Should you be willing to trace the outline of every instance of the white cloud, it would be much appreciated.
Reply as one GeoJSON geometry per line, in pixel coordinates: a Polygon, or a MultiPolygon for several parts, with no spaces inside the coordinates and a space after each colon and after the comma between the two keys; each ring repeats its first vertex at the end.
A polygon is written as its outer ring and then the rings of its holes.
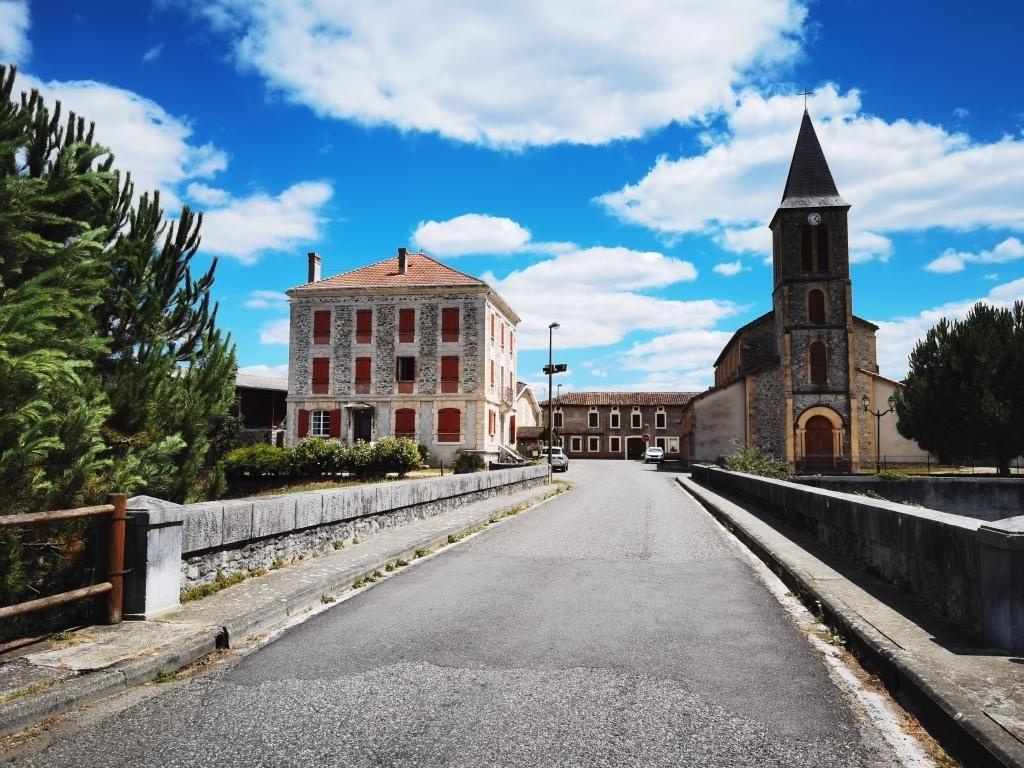
{"type": "Polygon", "coordinates": [[[31,52],[31,47],[28,35],[30,20],[29,6],[27,0],[0,0],[0,62],[15,64],[21,64],[28,60],[31,52]]]}
{"type": "Polygon", "coordinates": [[[241,367],[238,369],[238,373],[258,376],[275,377],[282,377],[287,378],[288,372],[288,363],[283,364],[273,365],[260,364],[241,367]]]}
{"type": "Polygon", "coordinates": [[[732,277],[738,275],[744,268],[743,263],[738,260],[733,262],[722,262],[717,264],[713,267],[713,271],[727,277],[732,277]]]}
{"type": "Polygon", "coordinates": [[[145,52],[142,57],[142,61],[148,63],[156,60],[161,56],[163,49],[163,42],[152,47],[145,52]]]}
{"type": "Polygon", "coordinates": [[[244,306],[256,309],[269,309],[267,308],[282,309],[287,307],[288,300],[287,296],[283,293],[275,291],[261,290],[254,290],[250,292],[250,298],[244,302],[244,306]]]}
{"type": "Polygon", "coordinates": [[[265,323],[261,327],[259,333],[259,339],[261,344],[270,345],[289,345],[290,319],[286,317],[265,323]]]}
{"type": "Polygon", "coordinates": [[[275,90],[325,116],[438,134],[457,140],[499,146],[545,145],[562,142],[601,144],[614,139],[636,137],[674,121],[689,121],[730,104],[735,83],[792,60],[798,53],[806,9],[800,0],[724,0],[711,4],[697,0],[649,0],[644,3],[524,0],[482,5],[472,0],[376,3],[334,2],[296,3],[289,0],[191,0],[194,9],[233,38],[238,65],[258,71],[275,90]]]}
{"type": "Polygon", "coordinates": [[[230,193],[225,190],[213,187],[200,183],[190,183],[186,190],[186,194],[189,199],[202,206],[215,206],[227,204],[231,199],[230,193]]]}
{"type": "Polygon", "coordinates": [[[965,318],[972,307],[979,301],[997,306],[1008,307],[1018,300],[1024,300],[1024,277],[995,287],[984,297],[947,303],[938,307],[927,309],[913,316],[897,317],[887,321],[874,321],[879,327],[876,337],[878,362],[882,374],[892,378],[901,379],[907,374],[909,355],[918,341],[943,317],[953,320],[965,318]]]}
{"type": "Polygon", "coordinates": [[[187,120],[170,114],[155,102],[130,91],[97,81],[43,82],[26,75],[19,75],[19,85],[23,91],[35,86],[51,101],[57,99],[61,100],[65,115],[69,110],[96,122],[95,138],[98,143],[110,148],[115,157],[115,167],[130,171],[138,193],[160,189],[162,206],[172,212],[181,202],[177,192],[178,185],[194,179],[208,178],[225,169],[228,161],[226,153],[211,143],[197,145],[191,141],[193,129],[187,120]]]}
{"type": "Polygon", "coordinates": [[[526,349],[546,348],[548,341],[547,324],[557,320],[562,326],[554,333],[558,348],[584,348],[617,343],[632,331],[706,328],[739,310],[731,302],[720,300],[672,300],[649,295],[642,292],[696,279],[697,272],[691,263],[652,252],[640,252],[621,247],[596,247],[559,254],[514,271],[499,281],[490,273],[483,276],[516,310],[523,319],[519,335],[520,347],[526,349]]]}
{"type": "MultiPolygon", "coordinates": [[[[831,84],[818,89],[807,104],[841,194],[854,205],[850,217],[851,261],[889,258],[893,246],[886,234],[940,227],[963,230],[981,227],[1024,230],[1024,209],[1018,203],[1024,196],[1024,139],[1008,136],[991,143],[976,142],[964,133],[951,133],[940,126],[902,120],[888,122],[863,112],[858,90],[841,93],[831,84]]],[[[723,134],[707,133],[704,153],[677,159],[660,157],[644,178],[598,199],[619,218],[666,233],[712,233],[724,247],[737,252],[770,253],[771,235],[765,226],[779,204],[797,134],[802,103],[797,96],[766,96],[747,90],[726,117],[727,129],[723,134]]]]}
{"type": "Polygon", "coordinates": [[[594,368],[589,371],[590,375],[596,378],[608,378],[608,372],[598,368],[594,368]]]}
{"type": "Polygon", "coordinates": [[[295,184],[274,197],[261,192],[241,199],[228,199],[226,203],[205,209],[202,232],[202,247],[204,251],[233,257],[245,264],[254,264],[265,251],[288,251],[303,243],[318,238],[323,221],[322,209],[333,195],[333,189],[330,183],[309,181],[295,184]]]}
{"type": "Polygon", "coordinates": [[[469,213],[444,221],[421,221],[413,235],[415,245],[436,255],[453,257],[468,254],[487,254],[510,253],[516,251],[528,243],[532,237],[530,231],[511,219],[481,214],[469,213]]]}
{"type": "Polygon", "coordinates": [[[1010,237],[997,244],[991,251],[982,251],[978,253],[958,252],[953,249],[948,249],[925,267],[926,270],[937,273],[956,273],[964,270],[967,263],[981,263],[985,264],[1002,263],[1024,259],[1024,244],[1017,237],[1010,237]]]}
{"type": "Polygon", "coordinates": [[[962,107],[957,107],[952,111],[955,117],[960,120],[964,120],[970,115],[970,111],[966,108],[962,107]]]}

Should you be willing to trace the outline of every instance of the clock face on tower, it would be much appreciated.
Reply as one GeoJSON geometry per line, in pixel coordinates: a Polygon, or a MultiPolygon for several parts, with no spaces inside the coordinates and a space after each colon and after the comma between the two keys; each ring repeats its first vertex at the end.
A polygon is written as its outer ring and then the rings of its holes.
{"type": "Polygon", "coordinates": [[[821,217],[819,213],[814,212],[809,214],[807,218],[808,223],[812,226],[816,226],[820,224],[821,220],[821,217]]]}

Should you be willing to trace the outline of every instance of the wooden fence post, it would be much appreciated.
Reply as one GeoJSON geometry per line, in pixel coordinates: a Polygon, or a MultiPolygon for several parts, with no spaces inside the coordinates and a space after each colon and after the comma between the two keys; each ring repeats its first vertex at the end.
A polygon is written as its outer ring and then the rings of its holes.
{"type": "Polygon", "coordinates": [[[122,493],[113,493],[108,496],[109,502],[114,508],[111,518],[108,565],[108,579],[113,587],[108,594],[108,624],[117,624],[121,622],[122,618],[124,587],[124,557],[126,521],[126,495],[122,493]]]}

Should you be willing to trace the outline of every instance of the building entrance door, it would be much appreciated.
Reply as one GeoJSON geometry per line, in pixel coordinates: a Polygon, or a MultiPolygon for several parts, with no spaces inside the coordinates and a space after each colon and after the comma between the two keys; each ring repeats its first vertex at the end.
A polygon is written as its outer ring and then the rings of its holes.
{"type": "Polygon", "coordinates": [[[643,455],[646,449],[646,445],[640,436],[626,437],[626,453],[628,459],[640,459],[643,455]]]}
{"type": "Polygon", "coordinates": [[[353,442],[363,441],[370,442],[372,438],[372,427],[373,411],[369,408],[364,408],[353,411],[353,442]]]}
{"type": "Polygon", "coordinates": [[[831,422],[825,416],[817,415],[808,419],[805,428],[805,439],[806,443],[805,462],[808,467],[831,467],[835,464],[833,429],[831,422]]]}

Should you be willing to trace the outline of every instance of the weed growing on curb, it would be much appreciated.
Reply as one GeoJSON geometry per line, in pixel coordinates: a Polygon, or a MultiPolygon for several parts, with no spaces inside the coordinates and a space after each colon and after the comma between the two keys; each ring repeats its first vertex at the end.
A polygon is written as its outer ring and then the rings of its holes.
{"type": "Polygon", "coordinates": [[[153,682],[159,684],[170,682],[175,679],[177,673],[161,669],[154,678],[153,682]]]}
{"type": "Polygon", "coordinates": [[[322,604],[330,604],[336,602],[336,598],[332,596],[326,594],[321,596],[320,600],[322,604]]]}
{"type": "Polygon", "coordinates": [[[366,585],[367,581],[364,577],[359,577],[353,584],[353,589],[360,589],[366,585]]]}
{"type": "Polygon", "coordinates": [[[54,642],[63,642],[69,640],[72,636],[70,632],[66,631],[61,631],[50,635],[47,639],[54,642]]]}
{"type": "Polygon", "coordinates": [[[415,558],[419,559],[427,556],[432,553],[430,549],[417,549],[415,552],[415,558]]]}
{"type": "Polygon", "coordinates": [[[336,540],[332,542],[332,545],[335,550],[339,550],[344,549],[345,545],[344,541],[340,540],[336,540]]]}
{"type": "Polygon", "coordinates": [[[282,557],[278,557],[274,559],[271,565],[271,570],[277,570],[283,568],[286,564],[282,557]]]}
{"type": "Polygon", "coordinates": [[[395,566],[398,568],[404,567],[408,565],[409,564],[406,560],[402,559],[400,559],[395,562],[395,566]]]}
{"type": "Polygon", "coordinates": [[[6,703],[15,699],[35,694],[50,687],[59,681],[55,679],[36,683],[2,696],[0,696],[0,703],[6,703]]]}
{"type": "Polygon", "coordinates": [[[391,573],[389,572],[393,572],[396,568],[395,564],[388,562],[385,566],[385,571],[391,573]]]}
{"type": "Polygon", "coordinates": [[[216,593],[226,588],[238,584],[250,577],[250,572],[240,571],[235,572],[226,577],[222,571],[218,571],[214,581],[210,583],[200,585],[196,587],[182,591],[180,595],[180,602],[184,603],[200,599],[216,593]]]}
{"type": "Polygon", "coordinates": [[[354,537],[352,540],[352,545],[357,545],[361,543],[361,541],[358,537],[354,537]]]}
{"type": "Polygon", "coordinates": [[[268,572],[266,568],[262,567],[258,567],[249,571],[250,577],[260,577],[265,576],[268,572]]]}
{"type": "Polygon", "coordinates": [[[456,543],[461,540],[462,537],[454,534],[450,534],[447,538],[447,543],[452,544],[456,543]]]}

